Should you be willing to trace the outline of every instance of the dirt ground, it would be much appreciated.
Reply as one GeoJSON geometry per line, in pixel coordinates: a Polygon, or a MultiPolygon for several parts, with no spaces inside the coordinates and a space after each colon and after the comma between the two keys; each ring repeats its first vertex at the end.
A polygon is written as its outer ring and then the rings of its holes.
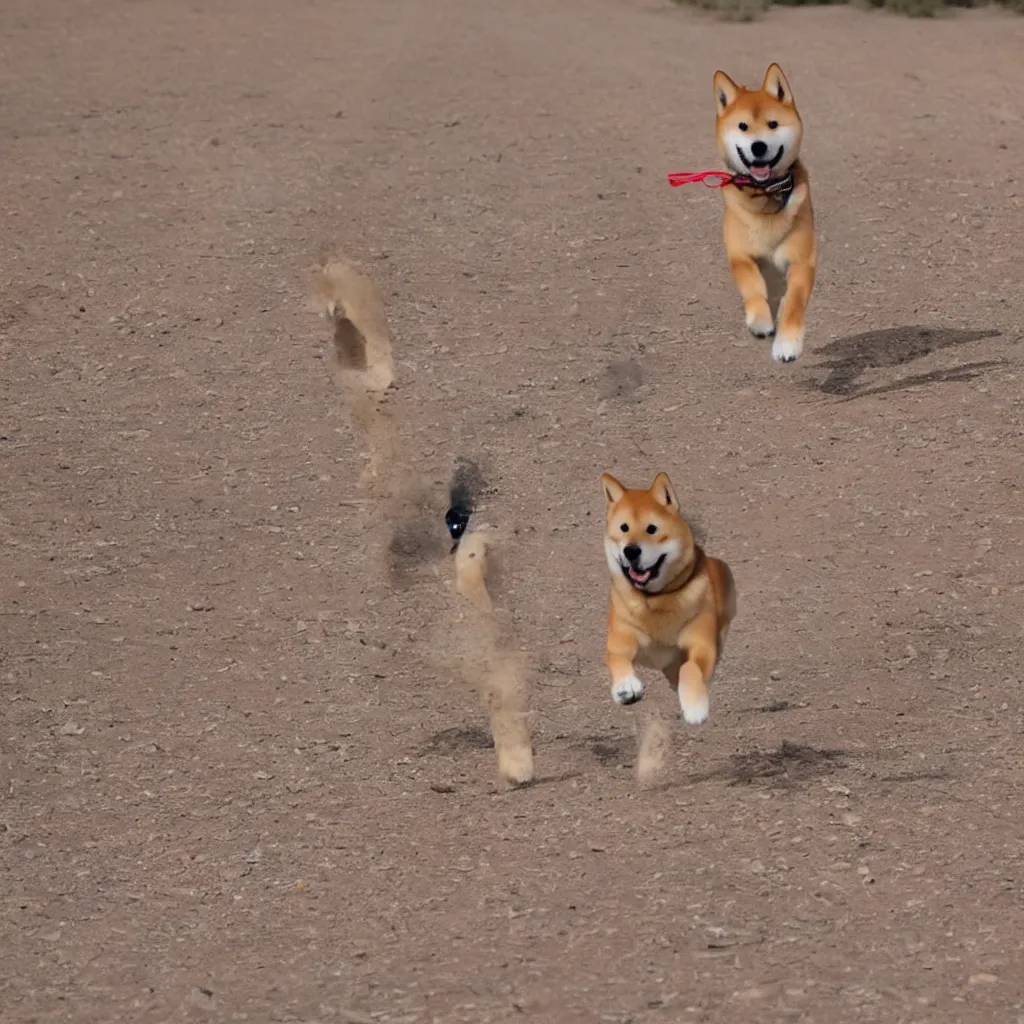
{"type": "Polygon", "coordinates": [[[0,327],[3,481],[0,1020],[14,1022],[632,1022],[1024,1022],[1021,632],[1024,598],[1021,374],[1024,18],[984,11],[923,23],[844,8],[778,10],[754,25],[722,24],[661,0],[248,0],[6,0],[0,11],[0,327]],[[667,469],[714,553],[733,565],[741,601],[706,727],[686,728],[663,681],[632,709],[613,705],[602,660],[606,598],[600,472],[643,485],[667,469]],[[670,190],[666,173],[715,167],[711,78],[717,66],[750,83],[780,60],[802,107],[823,255],[804,358],[782,368],[749,336],[719,247],[719,197],[699,187],[670,190]],[[485,517],[510,533],[498,595],[529,666],[537,783],[511,793],[496,783],[485,712],[451,667],[451,566],[442,517],[456,459],[474,459],[487,482],[485,517]],[[401,516],[359,491],[362,451],[323,360],[329,331],[307,304],[305,269],[326,251],[347,253],[382,285],[394,333],[404,477],[428,486],[423,508],[401,516]],[[639,733],[658,716],[671,720],[672,752],[659,784],[640,788],[635,763],[639,733]]]}

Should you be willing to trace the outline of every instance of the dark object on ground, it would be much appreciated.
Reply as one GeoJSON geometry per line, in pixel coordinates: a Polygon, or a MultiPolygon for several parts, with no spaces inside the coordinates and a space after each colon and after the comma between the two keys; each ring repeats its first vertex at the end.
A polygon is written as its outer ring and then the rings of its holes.
{"type": "Polygon", "coordinates": [[[448,531],[454,542],[452,553],[456,550],[459,541],[464,534],[475,507],[476,498],[486,485],[478,466],[470,459],[458,458],[450,487],[450,506],[445,515],[445,521],[448,531]]]}

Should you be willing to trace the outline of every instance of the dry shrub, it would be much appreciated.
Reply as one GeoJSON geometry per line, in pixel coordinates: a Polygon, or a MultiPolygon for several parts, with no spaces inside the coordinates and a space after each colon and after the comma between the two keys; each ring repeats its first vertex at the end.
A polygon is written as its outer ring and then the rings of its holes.
{"type": "MultiPolygon", "coordinates": [[[[677,4],[691,6],[714,13],[725,21],[752,21],[775,4],[783,6],[826,5],[846,3],[851,0],[674,0],[677,4]]],[[[989,6],[990,0],[852,0],[858,6],[873,9],[881,9],[911,17],[936,17],[956,8],[972,8],[989,6]]],[[[993,0],[997,4],[1009,10],[1024,14],[1024,0],[993,0]]]]}
{"type": "Polygon", "coordinates": [[[753,21],[770,7],[770,0],[675,0],[677,4],[693,6],[713,13],[723,20],[746,22],[753,21]]]}
{"type": "Polygon", "coordinates": [[[934,17],[943,13],[948,9],[948,5],[942,0],[857,0],[857,6],[873,9],[884,9],[891,12],[911,17],[934,17]]]}

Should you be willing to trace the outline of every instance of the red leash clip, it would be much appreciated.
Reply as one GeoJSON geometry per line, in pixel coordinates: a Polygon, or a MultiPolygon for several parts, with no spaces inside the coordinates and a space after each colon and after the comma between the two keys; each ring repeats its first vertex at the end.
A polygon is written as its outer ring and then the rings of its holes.
{"type": "Polygon", "coordinates": [[[672,173],[668,175],[668,180],[671,186],[676,187],[687,184],[700,182],[710,188],[722,188],[729,184],[733,183],[735,176],[729,173],[720,171],[705,171],[693,173],[688,172],[672,173]],[[722,179],[717,182],[709,181],[714,178],[722,179]]]}

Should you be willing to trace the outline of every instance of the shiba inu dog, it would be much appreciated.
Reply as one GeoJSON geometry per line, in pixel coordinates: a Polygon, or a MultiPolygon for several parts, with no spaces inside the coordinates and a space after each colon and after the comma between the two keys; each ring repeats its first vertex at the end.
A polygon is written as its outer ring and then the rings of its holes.
{"type": "Polygon", "coordinates": [[[805,311],[814,286],[817,252],[808,173],[798,158],[804,129],[788,81],[779,65],[771,64],[758,91],[739,86],[722,70],[715,73],[716,135],[719,153],[736,177],[721,189],[724,200],[724,239],[730,269],[743,300],[747,327],[758,338],[774,337],[771,356],[778,362],[792,362],[802,353],[805,333],[805,311]],[[769,267],[786,276],[785,292],[779,305],[778,324],[774,323],[763,270],[769,267]]]}
{"type": "Polygon", "coordinates": [[[644,686],[634,670],[637,663],[661,670],[677,692],[684,720],[691,725],[703,724],[709,714],[709,686],[730,625],[737,611],[734,578],[725,562],[707,556],[695,542],[692,530],[681,514],[678,500],[667,474],[659,473],[648,490],[627,489],[609,473],[601,477],[607,502],[605,553],[612,580],[606,655],[606,662],[612,677],[612,697],[619,704],[631,704],[643,698],[644,686]]]}

